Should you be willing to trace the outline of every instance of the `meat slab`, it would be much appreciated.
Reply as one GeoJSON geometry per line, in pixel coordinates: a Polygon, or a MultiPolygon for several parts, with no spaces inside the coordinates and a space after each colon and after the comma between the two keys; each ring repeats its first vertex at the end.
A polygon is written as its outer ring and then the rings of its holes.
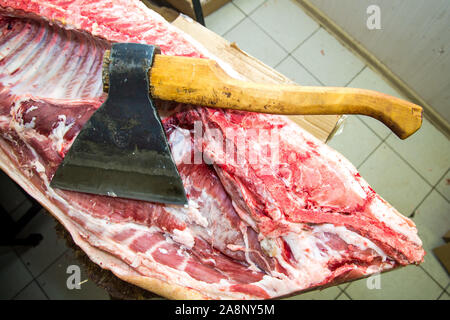
{"type": "Polygon", "coordinates": [[[172,106],[171,114],[162,121],[188,196],[189,205],[183,207],[57,190],[49,187],[49,182],[80,129],[106,97],[102,92],[101,73],[103,52],[114,42],[134,42],[160,45],[163,54],[199,57],[211,57],[203,47],[138,1],[123,0],[97,1],[51,0],[0,0],[0,162],[2,169],[45,206],[67,228],[74,240],[94,262],[125,280],[170,298],[240,299],[271,298],[288,295],[315,287],[333,284],[409,264],[418,264],[423,260],[424,252],[414,224],[377,195],[346,159],[286,118],[281,116],[229,111],[182,105],[172,106]],[[277,138],[278,162],[269,161],[272,139],[257,139],[251,134],[255,129],[277,138]],[[235,149],[241,148],[244,141],[245,156],[236,161],[220,145],[235,149]],[[196,124],[200,126],[204,139],[196,139],[196,124]],[[191,161],[194,154],[199,153],[204,161],[191,161]],[[262,161],[251,161],[250,153],[262,161]]]}

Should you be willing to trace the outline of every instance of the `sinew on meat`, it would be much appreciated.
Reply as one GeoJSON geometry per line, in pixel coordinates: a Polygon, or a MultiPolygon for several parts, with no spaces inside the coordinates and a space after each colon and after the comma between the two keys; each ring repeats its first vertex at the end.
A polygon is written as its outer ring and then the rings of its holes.
{"type": "Polygon", "coordinates": [[[272,298],[352,279],[409,264],[418,264],[423,260],[424,252],[414,224],[376,194],[345,158],[284,117],[179,105],[174,113],[162,121],[188,195],[189,205],[182,207],[57,190],[49,187],[49,181],[82,126],[103,101],[101,74],[103,52],[114,42],[137,42],[160,45],[163,54],[202,57],[209,56],[205,49],[138,1],[36,1],[0,0],[0,162],[2,169],[45,206],[67,229],[75,241],[94,262],[125,280],[169,298],[241,299],[272,298]],[[261,164],[245,157],[238,163],[228,160],[212,136],[219,131],[223,144],[233,148],[240,148],[230,132],[238,132],[248,151],[264,159],[271,140],[255,140],[251,130],[263,130],[278,137],[278,162],[261,164]],[[191,165],[186,159],[203,149],[203,158],[210,160],[191,165]],[[194,143],[194,123],[200,123],[205,139],[194,143]]]}

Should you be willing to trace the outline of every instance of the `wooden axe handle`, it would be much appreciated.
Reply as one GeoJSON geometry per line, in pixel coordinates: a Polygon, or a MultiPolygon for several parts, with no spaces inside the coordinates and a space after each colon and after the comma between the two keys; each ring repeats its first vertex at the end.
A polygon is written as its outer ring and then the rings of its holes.
{"type": "MultiPolygon", "coordinates": [[[[150,94],[154,98],[204,106],[267,113],[289,115],[320,115],[343,114],[359,114],[372,117],[382,122],[394,132],[399,138],[404,139],[410,136],[421,127],[422,119],[422,108],[410,102],[391,96],[370,90],[336,87],[314,87],[280,84],[264,84],[244,81],[235,79],[229,76],[214,60],[162,55],[155,55],[153,66],[149,71],[150,85],[150,94]]],[[[108,92],[108,72],[103,72],[104,91],[108,92]]],[[[109,60],[109,50],[104,55],[104,71],[108,70],[109,60]]]]}

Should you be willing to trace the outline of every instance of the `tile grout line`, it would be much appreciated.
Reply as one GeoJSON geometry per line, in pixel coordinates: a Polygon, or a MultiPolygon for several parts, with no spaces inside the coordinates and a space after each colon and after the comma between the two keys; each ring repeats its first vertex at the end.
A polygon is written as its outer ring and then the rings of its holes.
{"type": "Polygon", "coordinates": [[[338,286],[339,291],[340,290],[339,294],[332,300],[337,300],[343,293],[344,295],[344,291],[340,288],[338,286]]]}
{"type": "Polygon", "coordinates": [[[56,258],[35,277],[34,276],[33,281],[35,281],[37,285],[44,294],[48,300],[51,300],[47,293],[42,287],[38,280],[38,278],[42,275],[58,260],[71,249],[69,248],[68,247],[65,251],[56,258]]]}
{"type": "MultiPolygon", "coordinates": [[[[296,63],[306,71],[307,73],[308,74],[322,86],[325,86],[319,79],[300,62],[290,53],[287,53],[289,54],[285,57],[278,63],[273,67],[275,69],[280,65],[286,60],[290,57],[294,60],[295,64],[296,63]]],[[[298,84],[298,85],[303,86],[302,84],[298,84]]],[[[289,78],[291,80],[295,82],[294,80],[289,78]]]]}
{"type": "Polygon", "coordinates": [[[411,164],[397,151],[387,142],[388,139],[392,133],[391,131],[383,140],[368,124],[366,124],[361,118],[357,118],[368,128],[380,138],[383,142],[384,143],[396,154],[416,173],[430,186],[432,187],[432,190],[434,190],[440,194],[447,202],[448,203],[450,203],[450,200],[449,200],[436,188],[439,183],[444,179],[446,175],[450,170],[450,169],[447,169],[447,170],[437,181],[433,186],[415,167],[411,164]]]}
{"type": "Polygon", "coordinates": [[[70,250],[71,250],[71,248],[67,248],[64,252],[59,255],[51,262],[38,274],[34,278],[36,281],[37,283],[38,278],[44,274],[51,266],[53,266],[56,261],[57,261],[70,250]]]}
{"type": "MultiPolygon", "coordinates": [[[[414,215],[414,213],[426,199],[432,192],[434,190],[435,190],[433,186],[417,172],[417,170],[411,166],[411,164],[404,159],[396,152],[392,148],[386,141],[390,136],[393,133],[389,133],[373,151],[369,154],[357,168],[358,170],[359,171],[363,164],[372,156],[374,152],[378,149],[384,144],[390,148],[393,152],[399,156],[401,160],[405,162],[409,167],[413,169],[413,171],[417,173],[428,185],[428,186],[432,188],[428,191],[424,197],[418,204],[407,216],[411,219],[414,215]]],[[[360,118],[359,120],[363,122],[360,118]]]]}
{"type": "MultiPolygon", "coordinates": [[[[257,28],[278,45],[279,48],[288,54],[284,57],[272,67],[273,66],[268,66],[275,69],[279,65],[290,56],[298,63],[316,80],[321,84],[324,85],[317,77],[292,55],[292,53],[321,29],[320,25],[309,35],[303,40],[293,49],[289,51],[274,38],[273,39],[272,35],[265,30],[255,21],[249,16],[251,15],[246,15],[238,6],[233,3],[237,8],[246,16],[222,35],[223,36],[231,31],[246,18],[247,18],[253,23],[257,26],[257,28]]],[[[266,2],[266,1],[259,6],[253,10],[250,14],[254,12],[266,2]]]]}
{"type": "Polygon", "coordinates": [[[435,191],[444,198],[444,201],[445,199],[447,203],[450,203],[450,200],[447,199],[446,196],[441,193],[438,189],[434,189],[434,191],[435,191]]]}
{"type": "MultiPolygon", "coordinates": [[[[396,152],[392,148],[386,141],[392,133],[389,133],[381,142],[364,160],[358,167],[358,170],[382,144],[385,144],[405,162],[417,173],[418,173],[421,178],[426,181],[426,182],[431,188],[428,192],[420,202],[412,211],[408,216],[408,217],[413,218],[415,212],[422,204],[428,197],[432,192],[434,190],[438,191],[435,187],[445,176],[448,172],[450,170],[447,170],[434,186],[433,186],[416,171],[411,165],[396,152]]],[[[446,289],[432,276],[421,266],[419,266],[438,286],[444,290],[446,289]]],[[[364,122],[360,119],[360,121],[364,122]]]]}
{"type": "Polygon", "coordinates": [[[343,288],[344,291],[354,282],[348,282],[344,284],[345,286],[344,290],[343,288]]]}
{"type": "MultiPolygon", "coordinates": [[[[44,270],[35,277],[33,275],[21,258],[14,249],[13,250],[19,258],[22,263],[26,268],[33,278],[27,285],[25,285],[15,297],[26,288],[33,282],[35,282],[47,298],[49,299],[46,292],[42,289],[37,279],[62,256],[70,249],[68,248],[45,268],[44,270]]],[[[247,17],[253,22],[267,35],[278,44],[275,40],[256,23],[249,15],[255,12],[259,8],[268,1],[264,1],[249,13],[248,15],[239,8],[236,4],[232,3],[239,10],[244,13],[244,17],[223,34],[225,34],[232,30],[239,24],[247,17]]],[[[290,54],[294,51],[299,47],[320,29],[320,25],[315,31],[290,52],[277,64],[277,66],[283,61],[287,59],[290,56],[298,63],[320,83],[323,83],[318,79],[304,66],[293,56],[290,54]]],[[[365,122],[359,119],[363,123],[380,138],[381,142],[364,160],[358,167],[359,168],[379,147],[381,145],[386,141],[390,134],[383,139],[376,134],[365,122]]],[[[422,203],[442,180],[448,172],[448,169],[444,174],[432,188],[430,191],[421,202],[422,203]]],[[[338,287],[340,291],[338,295],[335,300],[343,294],[344,294],[351,299],[351,297],[345,292],[346,288],[342,289],[338,287]]],[[[367,66],[365,64],[362,69],[344,86],[346,86],[354,80],[367,66]]],[[[394,151],[404,161],[410,166],[418,173],[409,163],[409,162],[404,159],[398,153],[394,151]]],[[[448,290],[444,288],[441,294],[438,299],[448,290]]],[[[433,280],[437,283],[435,279],[432,277],[421,267],[433,280]]],[[[430,183],[419,174],[429,185],[430,183]]],[[[280,46],[285,52],[284,47],[280,46]]],[[[442,285],[437,284],[442,288],[442,285]]],[[[436,188],[436,192],[437,190],[440,195],[440,193],[436,188]]],[[[413,210],[414,212],[418,207],[413,210]]],[[[390,146],[386,142],[386,145],[390,146]]],[[[18,207],[23,203],[22,202],[18,207]]]]}
{"type": "MultiPolygon", "coordinates": [[[[289,52],[290,55],[299,48],[307,41],[315,35],[321,28],[320,24],[314,31],[303,40],[295,47],[289,52]]],[[[291,57],[295,58],[294,56],[291,57]]]]}
{"type": "Polygon", "coordinates": [[[240,12],[244,14],[244,18],[234,25],[231,28],[221,35],[223,37],[228,33],[234,29],[242,22],[247,18],[253,23],[257,26],[257,28],[261,31],[273,41],[278,45],[278,47],[282,49],[287,55],[280,61],[274,66],[268,66],[271,68],[275,69],[276,65],[277,66],[288,57],[289,57],[289,52],[280,44],[269,34],[263,29],[259,26],[259,24],[252,19],[251,20],[250,14],[251,14],[259,9],[263,4],[267,2],[267,0],[266,0],[254,9],[247,15],[241,8],[232,2],[231,2],[240,12]]]}
{"type": "MultiPolygon", "coordinates": [[[[298,64],[302,67],[319,83],[323,86],[326,85],[319,79],[306,67],[291,54],[296,50],[308,40],[322,28],[320,25],[309,35],[290,51],[284,48],[276,39],[272,37],[272,35],[262,28],[250,15],[257,11],[257,10],[268,1],[266,0],[254,9],[248,14],[247,14],[238,6],[232,2],[230,2],[246,16],[224,33],[221,35],[223,36],[232,30],[246,18],[248,18],[252,22],[265,34],[279,46],[283,51],[287,52],[287,55],[281,60],[273,67],[274,69],[278,66],[285,60],[289,57],[293,58],[298,64]]],[[[357,75],[363,70],[361,70],[355,75],[357,75]]],[[[364,69],[366,65],[364,65],[363,68],[364,69]]],[[[352,78],[350,82],[354,79],[352,78]]]]}
{"type": "Polygon", "coordinates": [[[267,36],[278,45],[278,47],[282,49],[288,56],[289,52],[289,51],[284,48],[284,46],[283,46],[276,40],[266,31],[255,21],[249,16],[248,15],[248,19],[257,26],[258,30],[259,29],[267,36]]]}
{"type": "Polygon", "coordinates": [[[290,57],[290,56],[289,52],[284,58],[273,67],[275,69],[283,62],[288,58],[290,57]]]}
{"type": "MultiPolygon", "coordinates": [[[[274,68],[278,67],[279,65],[289,57],[293,59],[302,67],[316,80],[323,86],[325,86],[325,84],[313,73],[302,63],[293,55],[294,50],[295,51],[316,34],[322,27],[319,25],[313,32],[290,51],[288,51],[288,55],[275,65],[274,68]]],[[[283,49],[287,50],[275,39],[267,32],[255,21],[249,16],[247,17],[258,26],[260,30],[264,32],[267,35],[274,41],[283,49]]],[[[343,86],[346,87],[360,74],[367,68],[367,64],[363,64],[362,68],[343,86]]]]}
{"type": "MultiPolygon", "coordinates": [[[[244,17],[237,22],[231,26],[224,32],[219,35],[222,37],[227,33],[233,29],[243,21],[247,16],[240,8],[231,1],[231,5],[235,7],[237,9],[242,13],[243,13],[244,17]]],[[[209,30],[213,32],[216,32],[212,30],[207,26],[206,21],[205,20],[205,27],[209,30]]],[[[217,10],[216,12],[218,12],[217,10]]]]}
{"type": "Polygon", "coordinates": [[[238,5],[233,2],[235,1],[231,1],[232,4],[236,7],[246,16],[248,16],[252,14],[266,3],[269,0],[265,0],[260,4],[258,5],[248,13],[248,14],[241,9],[238,5]]]}
{"type": "Polygon", "coordinates": [[[294,59],[294,61],[297,63],[307,71],[307,73],[311,75],[320,85],[325,86],[325,84],[319,79],[303,64],[294,56],[291,54],[287,55],[290,56],[294,59]]]}
{"type": "MultiPolygon", "coordinates": [[[[420,202],[412,211],[412,213],[407,217],[412,218],[414,218],[416,210],[420,207],[431,194],[434,191],[432,190],[438,191],[434,188],[436,187],[434,185],[430,190],[420,202]]],[[[429,273],[423,266],[419,265],[419,266],[435,283],[445,291],[446,289],[429,273]]],[[[444,174],[439,180],[440,182],[444,176],[447,174],[448,170],[444,174]]],[[[448,287],[450,285],[449,283],[448,287]]]]}
{"type": "Polygon", "coordinates": [[[14,300],[28,287],[33,283],[35,283],[47,299],[48,300],[50,300],[47,294],[42,288],[38,282],[34,279],[33,279],[13,297],[9,300],[14,300]]]}
{"type": "Polygon", "coordinates": [[[360,170],[360,169],[363,165],[383,144],[383,141],[380,141],[378,145],[369,153],[357,167],[358,173],[360,170]]]}
{"type": "Polygon", "coordinates": [[[395,149],[388,144],[386,140],[387,140],[392,133],[390,133],[383,141],[384,144],[392,151],[404,162],[423,180],[424,180],[426,184],[433,189],[434,187],[428,181],[428,180],[423,177],[408,161],[401,156],[401,154],[396,151],[395,150],[395,149]]]}
{"type": "Polygon", "coordinates": [[[448,169],[439,180],[438,182],[436,185],[431,187],[431,189],[418,205],[416,206],[409,217],[414,217],[415,212],[426,199],[433,191],[435,191],[448,202],[449,202],[444,195],[441,194],[436,188],[437,185],[438,184],[439,184],[449,171],[448,169]]]}
{"type": "MultiPolygon", "coordinates": [[[[427,194],[422,200],[419,204],[420,205],[416,206],[410,215],[410,217],[426,199],[432,192],[433,191],[435,191],[441,196],[448,202],[450,202],[445,198],[447,197],[443,196],[435,187],[436,185],[437,184],[433,185],[411,164],[398,152],[391,146],[386,142],[385,145],[389,148],[401,159],[427,184],[431,188],[427,194]]],[[[449,171],[446,171],[442,177],[438,179],[439,183],[445,175],[449,171]]]]}
{"type": "Polygon", "coordinates": [[[36,284],[43,293],[48,300],[51,300],[48,294],[47,293],[41,285],[37,279],[36,279],[32,281],[35,281],[36,284]]]}
{"type": "Polygon", "coordinates": [[[425,268],[420,265],[419,264],[419,268],[423,270],[425,274],[429,276],[441,289],[445,290],[445,287],[438,282],[425,268]]]}
{"type": "Polygon", "coordinates": [[[434,300],[439,300],[444,294],[445,292],[446,294],[446,290],[444,289],[441,293],[437,298],[437,299],[434,300]]]}
{"type": "Polygon", "coordinates": [[[22,254],[21,256],[17,251],[16,248],[12,247],[14,248],[12,248],[15,253],[19,259],[25,267],[33,280],[35,279],[35,277],[33,273],[30,269],[22,258],[22,254]]]}
{"type": "Polygon", "coordinates": [[[15,297],[27,287],[31,282],[35,281],[38,286],[43,292],[46,297],[50,300],[49,296],[47,294],[44,289],[43,289],[39,283],[38,278],[45,272],[61,257],[71,248],[68,248],[61,254],[59,256],[49,263],[49,265],[44,268],[40,273],[35,276],[33,274],[21,257],[13,247],[12,249],[14,252],[18,257],[21,262],[25,267],[27,271],[31,276],[32,280],[23,287],[14,297],[15,297]]]}
{"type": "Polygon", "coordinates": [[[354,300],[344,289],[344,292],[343,292],[350,300],[354,300]]]}
{"type": "MultiPolygon", "coordinates": [[[[284,51],[288,54],[288,56],[292,53],[298,48],[305,42],[321,29],[321,28],[320,24],[315,30],[290,51],[284,48],[284,46],[280,43],[269,33],[264,29],[253,19],[252,19],[251,15],[267,2],[267,0],[266,0],[256,8],[247,15],[239,8],[238,9],[246,15],[249,19],[251,21],[264,33],[280,47],[284,51]]],[[[237,8],[238,6],[236,5],[232,2],[237,8]]]]}
{"type": "Polygon", "coordinates": [[[366,122],[359,117],[362,115],[356,115],[356,118],[363,123],[365,127],[366,127],[373,133],[382,141],[384,142],[390,135],[391,133],[390,131],[384,138],[381,136],[374,130],[368,125],[365,123],[366,122]]]}
{"type": "Polygon", "coordinates": [[[422,200],[416,205],[412,211],[408,216],[410,218],[414,218],[415,214],[417,210],[423,203],[433,191],[433,186],[426,194],[422,200]]]}
{"type": "Polygon", "coordinates": [[[264,33],[272,40],[284,51],[288,54],[288,55],[292,53],[309,39],[321,29],[321,27],[319,26],[307,37],[298,44],[295,48],[290,51],[289,51],[280,43],[274,38],[273,38],[271,34],[269,33],[264,29],[254,20],[253,20],[251,16],[247,16],[251,22],[252,22],[264,33]]]}
{"type": "Polygon", "coordinates": [[[33,279],[29,282],[14,295],[8,300],[13,300],[21,293],[33,282],[34,282],[34,279],[33,279]]]}
{"type": "Polygon", "coordinates": [[[27,266],[24,262],[21,256],[18,254],[13,246],[9,246],[9,247],[14,253],[18,259],[22,264],[25,268],[28,273],[31,277],[32,279],[22,288],[21,288],[17,294],[13,296],[13,298],[15,297],[27,287],[30,283],[34,281],[34,277],[33,275],[27,266]]]}
{"type": "MultiPolygon", "coordinates": [[[[273,67],[275,68],[280,65],[283,61],[290,57],[297,63],[306,70],[308,74],[312,76],[317,82],[323,86],[325,86],[325,84],[315,75],[302,63],[293,55],[293,52],[299,48],[302,45],[316,34],[321,28],[320,24],[310,35],[303,40],[294,48],[289,52],[287,53],[289,54],[273,67]]],[[[259,24],[249,17],[258,27],[272,39],[280,46],[282,45],[278,43],[275,39],[274,39],[263,29],[259,26],[259,24]]]]}
{"type": "MultiPolygon", "coordinates": [[[[18,246],[9,246],[19,260],[25,268],[29,275],[31,276],[32,280],[26,284],[23,288],[19,290],[17,294],[14,295],[12,299],[16,298],[19,294],[25,290],[32,282],[35,282],[39,288],[43,293],[48,300],[50,298],[49,297],[43,288],[42,288],[37,280],[37,276],[38,278],[44,271],[48,269],[49,266],[53,265],[53,264],[60,256],[49,264],[44,270],[35,277],[28,266],[25,262],[22,257],[19,253],[17,249],[18,246]]],[[[68,248],[63,252],[65,252],[70,249],[68,248]]],[[[25,201],[27,201],[26,198],[25,201]]]]}
{"type": "Polygon", "coordinates": [[[439,193],[447,202],[448,203],[450,203],[450,199],[449,201],[446,196],[441,193],[437,188],[438,185],[444,180],[446,175],[450,172],[450,168],[449,168],[438,181],[434,186],[435,187],[433,187],[435,191],[439,193]]]}
{"type": "MultiPolygon", "coordinates": [[[[391,134],[390,132],[384,139],[383,139],[377,135],[380,139],[381,141],[379,145],[369,154],[357,168],[359,172],[360,167],[368,160],[379,147],[383,145],[383,144],[386,140],[391,134]]],[[[358,120],[362,121],[361,119],[358,120]]]]}
{"type": "MultiPolygon", "coordinates": [[[[324,29],[320,25],[319,26],[316,30],[289,53],[290,56],[298,63],[311,75],[321,84],[324,86],[326,85],[318,78],[292,54],[295,51],[308,40],[321,29],[324,29]]],[[[345,87],[346,87],[368,66],[365,64],[363,64],[362,69],[357,72],[344,86],[345,87]]]]}
{"type": "Polygon", "coordinates": [[[358,76],[366,69],[367,65],[365,64],[363,64],[363,67],[343,86],[346,87],[358,76]]]}
{"type": "Polygon", "coordinates": [[[384,141],[389,135],[390,137],[391,132],[389,132],[387,136],[384,138],[380,135],[373,129],[363,120],[359,117],[362,115],[357,115],[358,119],[363,122],[364,125],[377,136],[382,140],[384,141]]]}
{"type": "Polygon", "coordinates": [[[422,175],[416,168],[412,165],[397,151],[386,141],[386,145],[396,154],[406,163],[407,163],[409,167],[413,169],[428,185],[433,188],[434,186],[423,176],[422,175]]]}
{"type": "MultiPolygon", "coordinates": [[[[258,8],[268,1],[265,1],[257,7],[247,15],[244,11],[240,9],[237,5],[232,2],[234,6],[235,6],[247,17],[264,33],[271,39],[281,47],[285,51],[289,53],[275,65],[274,68],[278,67],[279,65],[289,57],[293,58],[295,62],[296,62],[302,67],[316,80],[323,86],[326,85],[319,79],[305,66],[294,56],[291,54],[296,50],[308,40],[313,36],[322,28],[320,25],[307,37],[302,41],[294,48],[289,52],[275,39],[267,32],[255,21],[250,17],[251,14],[258,10],[258,8]]],[[[345,84],[345,88],[359,75],[368,67],[365,63],[360,70],[345,84]]],[[[380,137],[373,129],[368,126],[365,122],[358,118],[361,122],[373,132],[377,137],[381,139],[381,143],[385,142],[389,135],[384,138],[380,137]]],[[[378,145],[363,161],[358,167],[359,168],[372,154],[380,145],[378,145]]],[[[232,30],[230,29],[226,33],[232,30]]],[[[243,21],[241,20],[239,23],[243,21]]]]}
{"type": "MultiPolygon", "coordinates": [[[[315,30],[305,39],[298,45],[292,50],[289,53],[289,55],[307,71],[311,75],[317,80],[320,81],[318,82],[324,86],[326,85],[318,78],[305,66],[293,55],[292,55],[294,51],[301,47],[301,46],[321,29],[323,29],[323,28],[319,23],[319,27],[315,30]]],[[[360,59],[350,51],[354,57],[358,58],[363,64],[362,68],[343,86],[346,87],[363,71],[363,70],[367,68],[367,65],[360,59]]],[[[337,40],[334,36],[333,39],[337,40]]]]}
{"type": "MultiPolygon", "coordinates": [[[[431,188],[427,194],[425,196],[420,202],[408,216],[408,217],[412,217],[414,212],[418,209],[418,208],[426,199],[433,190],[437,192],[448,202],[449,202],[444,195],[443,195],[435,188],[442,180],[448,172],[449,170],[446,171],[441,178],[439,178],[437,183],[434,186],[418,172],[416,168],[413,166],[398,152],[387,143],[388,138],[390,137],[392,133],[389,133],[383,140],[382,138],[382,142],[380,145],[384,143],[388,148],[392,151],[404,162],[423,180],[425,181],[427,185],[431,188]]],[[[357,168],[359,170],[360,168],[368,159],[379,147],[378,145],[377,148],[372,151],[357,168]]],[[[368,127],[360,118],[359,120],[361,121],[368,127]]],[[[370,127],[368,128],[370,129],[375,133],[370,127]]]]}
{"type": "MultiPolygon", "coordinates": [[[[243,21],[247,18],[249,18],[249,16],[237,5],[232,1],[231,0],[231,4],[241,12],[241,13],[245,16],[235,24],[228,29],[228,30],[221,34],[222,37],[224,37],[224,35],[232,30],[243,21]]],[[[249,14],[253,13],[255,11],[265,3],[268,1],[266,0],[265,1],[252,10],[249,14]]]]}
{"type": "MultiPolygon", "coordinates": [[[[237,26],[248,17],[246,16],[243,17],[243,18],[238,21],[238,22],[233,25],[219,36],[224,37],[225,35],[226,34],[232,30],[237,26]]],[[[211,31],[213,30],[209,29],[207,30],[211,30],[211,31]]]]}
{"type": "MultiPolygon", "coordinates": [[[[362,68],[343,86],[346,87],[358,76],[367,68],[367,66],[365,63],[362,68]]],[[[376,136],[382,140],[380,144],[370,153],[369,154],[357,168],[359,171],[359,168],[373,153],[384,141],[381,137],[376,134],[376,136]]],[[[358,119],[365,124],[364,122],[355,115],[357,119],[358,119]]],[[[323,84],[324,86],[326,85],[324,84],[323,84]]],[[[331,137],[334,138],[334,137],[335,136],[331,137]]],[[[321,81],[320,83],[322,83],[321,81]]],[[[372,129],[371,131],[373,131],[372,129]]],[[[294,58],[295,60],[295,57],[294,58]]]]}

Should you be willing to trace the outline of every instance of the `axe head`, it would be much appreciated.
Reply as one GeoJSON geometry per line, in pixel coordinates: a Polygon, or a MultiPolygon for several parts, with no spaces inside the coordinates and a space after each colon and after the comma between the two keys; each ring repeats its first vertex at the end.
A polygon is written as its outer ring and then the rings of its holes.
{"type": "Polygon", "coordinates": [[[82,128],[55,174],[51,182],[51,187],[75,191],[148,201],[183,205],[187,203],[184,187],[170,150],[159,116],[149,93],[149,78],[148,73],[153,61],[154,54],[159,53],[159,48],[150,45],[131,43],[116,43],[111,48],[109,68],[109,90],[107,99],[82,128]]]}

